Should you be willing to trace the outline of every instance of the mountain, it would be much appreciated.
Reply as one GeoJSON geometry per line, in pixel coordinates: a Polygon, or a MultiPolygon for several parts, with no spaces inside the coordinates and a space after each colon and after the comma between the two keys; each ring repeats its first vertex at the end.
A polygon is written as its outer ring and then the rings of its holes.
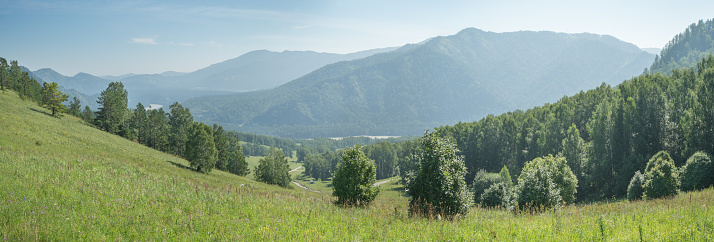
{"type": "Polygon", "coordinates": [[[274,89],[190,99],[184,102],[198,120],[222,125],[227,128],[247,132],[301,138],[325,136],[380,135],[406,135],[421,134],[425,129],[440,125],[479,119],[489,114],[554,102],[564,95],[569,95],[597,86],[603,82],[614,84],[641,73],[644,68],[651,64],[654,56],[633,45],[609,36],[590,34],[572,34],[524,31],[508,33],[492,33],[470,28],[451,36],[433,38],[420,45],[408,45],[397,50],[351,61],[340,62],[326,66],[274,89]]]}
{"type": "Polygon", "coordinates": [[[250,52],[233,59],[209,66],[191,73],[182,73],[169,71],[159,74],[129,74],[118,76],[110,76],[98,77],[84,73],[80,73],[72,77],[62,75],[48,68],[38,70],[33,73],[42,80],[48,82],[56,82],[66,90],[73,89],[80,93],[72,95],[83,96],[82,100],[92,96],[96,96],[107,87],[111,81],[121,81],[129,93],[129,105],[133,107],[138,101],[145,105],[156,104],[167,106],[175,102],[181,102],[189,98],[201,96],[226,94],[243,91],[273,88],[311,72],[327,64],[366,57],[378,53],[390,51],[397,48],[382,48],[347,54],[320,53],[309,51],[293,51],[275,52],[262,50],[250,52]]]}
{"type": "Polygon", "coordinates": [[[240,92],[273,88],[298,78],[328,64],[367,57],[376,53],[386,52],[397,48],[383,48],[347,54],[321,53],[310,51],[290,51],[276,52],[264,50],[252,51],[233,59],[227,60],[190,73],[178,74],[174,73],[170,74],[163,73],[159,75],[136,75],[123,79],[129,82],[149,83],[162,88],[176,88],[198,90],[216,90],[232,92],[240,92]]]}
{"type": "Polygon", "coordinates": [[[60,86],[62,86],[68,89],[74,89],[82,93],[88,94],[90,95],[99,93],[106,88],[111,81],[85,73],[79,73],[72,77],[65,76],[51,69],[47,68],[44,68],[31,72],[36,76],[46,82],[56,82],[60,86]]]}
{"type": "Polygon", "coordinates": [[[650,73],[655,73],[659,72],[665,74],[669,74],[676,68],[683,68],[694,67],[697,63],[710,54],[714,54],[714,19],[708,20],[701,20],[696,23],[691,24],[685,31],[677,35],[665,46],[660,55],[656,56],[654,62],[649,69],[650,73]]]}

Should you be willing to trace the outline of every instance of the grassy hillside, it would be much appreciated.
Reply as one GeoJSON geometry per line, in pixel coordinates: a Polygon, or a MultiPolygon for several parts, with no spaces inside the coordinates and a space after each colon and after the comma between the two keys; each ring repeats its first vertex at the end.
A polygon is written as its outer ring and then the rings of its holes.
{"type": "MultiPolygon", "coordinates": [[[[43,240],[160,240],[183,241],[226,240],[251,241],[261,240],[300,241],[323,240],[487,240],[602,240],[714,240],[714,189],[693,193],[684,193],[672,199],[629,203],[624,202],[571,206],[540,214],[514,214],[500,210],[473,209],[470,215],[459,221],[441,221],[407,217],[406,199],[396,199],[388,193],[379,196],[372,207],[365,209],[332,206],[330,195],[297,189],[290,190],[261,184],[245,178],[218,171],[205,175],[186,169],[187,161],[152,150],[124,139],[92,128],[71,116],[58,119],[50,117],[47,111],[31,103],[22,101],[13,92],[0,92],[0,238],[10,241],[43,240]]],[[[394,189],[397,185],[387,183],[383,189],[394,189]]]]}

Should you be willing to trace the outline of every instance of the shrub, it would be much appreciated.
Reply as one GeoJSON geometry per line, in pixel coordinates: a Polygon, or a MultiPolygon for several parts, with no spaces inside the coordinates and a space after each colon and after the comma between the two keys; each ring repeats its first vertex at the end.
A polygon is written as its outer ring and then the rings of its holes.
{"type": "Polygon", "coordinates": [[[407,180],[406,188],[412,197],[410,204],[410,214],[417,214],[434,216],[437,215],[443,215],[450,219],[459,214],[467,214],[473,201],[473,195],[468,188],[464,179],[466,172],[466,168],[462,156],[457,155],[458,150],[454,144],[445,139],[440,138],[437,133],[427,133],[419,139],[420,145],[420,151],[417,157],[418,162],[415,175],[413,172],[407,180]]]}
{"type": "Polygon", "coordinates": [[[376,168],[373,160],[368,159],[362,150],[362,146],[357,145],[347,149],[343,154],[343,162],[339,164],[332,181],[334,188],[333,195],[338,198],[337,204],[350,206],[355,205],[360,205],[365,206],[372,202],[379,193],[379,187],[373,185],[376,181],[376,168]]]}
{"type": "Polygon", "coordinates": [[[627,199],[630,201],[641,199],[643,195],[643,190],[644,176],[640,173],[639,169],[631,179],[627,190],[627,199]]]}
{"type": "Polygon", "coordinates": [[[479,170],[476,174],[473,181],[472,185],[472,189],[474,196],[474,202],[478,204],[482,203],[481,197],[484,192],[492,186],[500,182],[502,182],[502,178],[500,177],[498,173],[489,173],[483,170],[479,170]]]}
{"type": "Polygon", "coordinates": [[[673,196],[678,193],[678,171],[674,163],[674,162],[666,151],[661,151],[656,154],[648,161],[644,177],[644,183],[643,187],[644,191],[644,196],[647,198],[658,198],[662,197],[673,196]]]}
{"type": "Polygon", "coordinates": [[[523,169],[522,174],[529,170],[539,168],[544,168],[550,179],[556,186],[559,191],[559,194],[563,201],[567,203],[571,203],[575,201],[575,196],[578,180],[569,167],[565,158],[563,157],[554,157],[551,155],[540,157],[526,163],[523,169]]]}
{"type": "Polygon", "coordinates": [[[515,193],[518,209],[524,209],[529,208],[537,210],[551,207],[562,202],[561,192],[557,185],[553,181],[549,169],[544,166],[537,166],[529,169],[525,169],[519,177],[518,180],[518,184],[515,189],[515,193]]]}
{"type": "Polygon", "coordinates": [[[499,206],[503,207],[507,207],[509,204],[512,196],[512,192],[511,185],[503,182],[500,182],[493,185],[484,191],[480,199],[483,205],[487,207],[497,207],[499,206]]]}
{"type": "Polygon", "coordinates": [[[686,191],[698,190],[701,189],[706,188],[714,184],[714,166],[711,160],[710,155],[704,152],[695,152],[687,161],[685,165],[681,168],[680,175],[681,190],[686,191]]]}

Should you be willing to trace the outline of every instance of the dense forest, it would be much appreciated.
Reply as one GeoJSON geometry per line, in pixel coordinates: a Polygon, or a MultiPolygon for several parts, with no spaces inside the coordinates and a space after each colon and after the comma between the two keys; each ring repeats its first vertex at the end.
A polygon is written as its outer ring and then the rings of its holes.
{"type": "Polygon", "coordinates": [[[699,22],[691,24],[685,31],[675,36],[671,41],[667,43],[660,55],[656,56],[654,62],[648,71],[652,73],[660,72],[668,76],[675,69],[680,69],[695,66],[698,61],[710,54],[714,54],[714,19],[709,20],[700,20],[699,22]]]}
{"type": "Polygon", "coordinates": [[[660,151],[667,151],[679,168],[696,151],[714,152],[714,147],[710,141],[714,134],[714,116],[710,108],[714,105],[714,59],[711,55],[691,68],[675,69],[670,77],[660,74],[644,74],[613,87],[604,84],[595,89],[562,99],[556,103],[548,104],[525,111],[516,111],[497,116],[491,115],[477,122],[445,126],[437,129],[440,134],[455,141],[465,160],[469,173],[466,178],[471,181],[478,171],[497,172],[505,166],[517,176],[527,161],[550,154],[565,157],[568,164],[579,180],[578,199],[599,199],[626,196],[628,184],[636,171],[644,171],[648,159],[660,151]]]}

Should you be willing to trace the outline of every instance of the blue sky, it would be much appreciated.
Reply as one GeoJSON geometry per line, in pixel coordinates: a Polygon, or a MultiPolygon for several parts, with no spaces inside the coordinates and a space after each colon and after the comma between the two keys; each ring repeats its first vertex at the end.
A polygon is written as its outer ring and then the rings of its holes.
{"type": "Polygon", "coordinates": [[[652,47],[661,48],[674,36],[699,19],[714,19],[714,1],[509,1],[423,1],[417,0],[343,1],[299,0],[265,1],[146,1],[142,0],[98,1],[32,0],[20,1],[0,0],[0,56],[10,60],[15,60],[31,69],[50,68],[69,76],[82,72],[98,75],[118,75],[130,73],[160,73],[166,71],[189,72],[236,57],[253,50],[265,49],[274,51],[293,50],[311,50],[321,52],[346,53],[375,48],[399,46],[409,43],[416,43],[435,36],[452,35],[465,28],[472,27],[495,32],[508,32],[522,30],[543,30],[572,33],[585,32],[610,35],[643,48],[652,47]]]}

